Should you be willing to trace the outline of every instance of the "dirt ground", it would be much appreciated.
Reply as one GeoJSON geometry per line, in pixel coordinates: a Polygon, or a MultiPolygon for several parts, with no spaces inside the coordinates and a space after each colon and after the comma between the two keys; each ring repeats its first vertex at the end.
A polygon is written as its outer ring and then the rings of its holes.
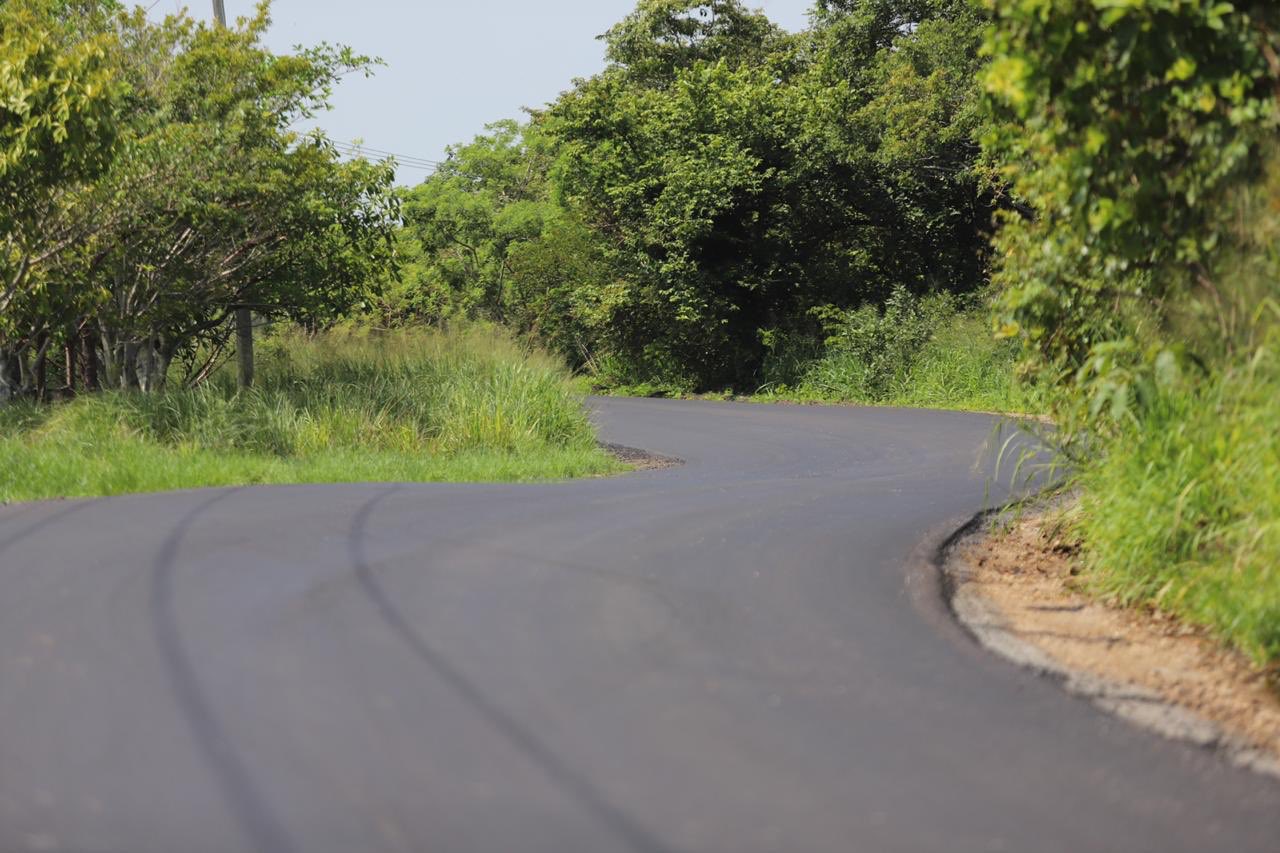
{"type": "Polygon", "coordinates": [[[950,564],[962,567],[958,580],[968,596],[978,596],[979,606],[998,627],[1042,652],[1063,672],[1083,674],[1114,683],[1143,688],[1215,725],[1233,741],[1261,752],[1268,767],[1280,766],[1280,694],[1269,676],[1243,656],[1222,646],[1200,629],[1188,626],[1160,613],[1115,607],[1086,594],[1079,578],[1075,546],[1058,533],[1059,510],[1048,509],[1000,522],[958,544],[950,564]]]}

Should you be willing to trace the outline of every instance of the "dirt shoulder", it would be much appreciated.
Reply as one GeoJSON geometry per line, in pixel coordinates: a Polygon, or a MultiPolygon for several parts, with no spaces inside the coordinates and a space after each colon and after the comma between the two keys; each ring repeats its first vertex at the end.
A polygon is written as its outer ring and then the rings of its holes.
{"type": "Polygon", "coordinates": [[[983,645],[1020,663],[1061,678],[1068,689],[1089,697],[1099,706],[1170,736],[1223,750],[1236,763],[1280,777],[1280,697],[1261,670],[1243,656],[1224,647],[1204,632],[1157,613],[1111,606],[1084,592],[1074,545],[1059,536],[1062,503],[1024,511],[1019,515],[990,518],[950,547],[944,563],[953,611],[983,645]]]}

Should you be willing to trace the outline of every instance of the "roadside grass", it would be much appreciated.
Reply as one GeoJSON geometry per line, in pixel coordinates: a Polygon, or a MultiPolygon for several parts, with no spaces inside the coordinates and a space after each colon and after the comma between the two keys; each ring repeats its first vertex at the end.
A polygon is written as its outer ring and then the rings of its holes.
{"type": "MultiPolygon", "coordinates": [[[[942,311],[940,317],[914,321],[916,328],[904,333],[893,316],[869,319],[876,327],[871,341],[860,346],[828,344],[798,335],[781,339],[764,365],[765,382],[755,391],[743,394],[730,389],[692,395],[681,389],[652,384],[619,385],[602,381],[593,386],[597,392],[622,396],[697,397],[707,399],[733,399],[754,402],[799,402],[932,408],[1022,414],[1042,414],[1046,408],[1043,392],[1017,378],[1018,343],[993,339],[988,315],[984,310],[942,311]]],[[[858,319],[868,325],[866,313],[858,319]]]]}
{"type": "Polygon", "coordinates": [[[336,331],[312,337],[291,330],[261,342],[255,388],[238,394],[231,371],[222,371],[201,387],[149,395],[109,391],[49,406],[18,404],[0,408],[0,502],[235,484],[370,481],[538,480],[605,474],[621,469],[619,463],[596,446],[594,433],[566,368],[545,354],[523,348],[497,330],[406,330],[380,334],[357,330],[336,331]]]}
{"type": "Polygon", "coordinates": [[[1274,349],[1263,348],[1249,364],[1225,372],[1201,390],[1163,394],[1140,421],[1132,422],[1110,441],[1103,454],[1080,473],[1083,496],[1078,522],[1088,566],[1087,580],[1096,591],[1123,604],[1152,606],[1210,629],[1264,666],[1280,663],[1280,366],[1274,349]]]}
{"type": "Polygon", "coordinates": [[[807,365],[794,385],[766,386],[754,396],[759,399],[816,402],[846,402],[874,405],[969,410],[1025,414],[1041,412],[1041,401],[1035,390],[1019,382],[1014,374],[1018,352],[1016,343],[994,340],[985,313],[958,313],[937,327],[919,349],[899,360],[887,376],[876,376],[868,359],[856,353],[838,350],[824,354],[807,365]]]}

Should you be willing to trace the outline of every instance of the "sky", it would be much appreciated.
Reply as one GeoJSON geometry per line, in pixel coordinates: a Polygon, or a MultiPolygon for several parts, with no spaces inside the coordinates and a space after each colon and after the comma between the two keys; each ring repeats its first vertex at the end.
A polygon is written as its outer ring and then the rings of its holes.
{"type": "MultiPolygon", "coordinates": [[[[378,56],[387,63],[371,78],[347,77],[333,98],[333,109],[316,122],[337,142],[363,141],[365,147],[425,160],[442,160],[446,145],[471,140],[489,121],[521,117],[521,106],[541,106],[569,87],[573,78],[588,76],[603,68],[603,44],[594,39],[634,8],[632,0],[358,0],[274,0],[268,45],[277,52],[322,41],[349,45],[359,53],[378,56]]],[[[812,0],[749,0],[748,5],[762,9],[778,24],[791,31],[805,27],[812,0]]],[[[150,0],[152,16],[160,16],[186,6],[195,17],[211,18],[212,0],[150,0]]],[[[255,0],[224,0],[228,20],[251,13],[255,0]]],[[[401,183],[416,183],[427,173],[402,166],[397,177],[401,183]]]]}

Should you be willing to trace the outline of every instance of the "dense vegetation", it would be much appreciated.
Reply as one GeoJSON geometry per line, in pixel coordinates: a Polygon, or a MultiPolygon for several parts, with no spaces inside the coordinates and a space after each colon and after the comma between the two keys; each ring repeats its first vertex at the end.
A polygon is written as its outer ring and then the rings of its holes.
{"type": "Polygon", "coordinates": [[[1085,498],[1078,519],[1094,584],[1121,600],[1158,606],[1214,628],[1261,661],[1280,659],[1280,434],[1276,429],[1280,331],[1280,163],[1276,141],[1280,107],[1280,11],[1273,5],[1173,1],[1075,2],[991,4],[995,14],[985,50],[992,58],[983,80],[993,99],[985,148],[1022,207],[1005,214],[996,244],[1000,332],[1023,339],[1035,368],[1059,389],[1055,406],[1063,452],[1079,461],[1085,498]]]}
{"type": "Polygon", "coordinates": [[[273,55],[260,44],[268,19],[264,9],[238,29],[207,27],[180,15],[151,24],[140,8],[128,13],[92,0],[12,0],[0,7],[0,45],[6,68],[0,79],[0,214],[5,242],[0,255],[0,396],[50,397],[49,369],[56,364],[67,387],[162,390],[172,373],[184,386],[199,383],[224,354],[231,330],[226,318],[235,305],[253,305],[262,319],[289,318],[315,325],[355,307],[366,297],[366,283],[388,270],[397,208],[390,165],[341,161],[322,134],[299,136],[290,126],[321,108],[340,75],[369,68],[370,60],[327,45],[288,56],[273,55]]]}
{"type": "Polygon", "coordinates": [[[520,480],[606,474],[620,467],[596,447],[594,434],[565,368],[554,359],[517,344],[499,330],[368,332],[338,329],[318,336],[288,333],[265,340],[254,389],[240,392],[230,371],[220,370],[198,388],[154,394],[108,391],[53,407],[22,402],[0,408],[0,501],[235,484],[358,481],[520,480]]]}
{"type": "MultiPolygon", "coordinates": [[[[239,29],[208,29],[180,16],[155,25],[104,0],[10,0],[0,7],[0,197],[0,398],[24,398],[3,413],[8,468],[30,462],[56,483],[53,443],[92,434],[173,454],[239,454],[285,477],[311,477],[347,452],[444,454],[524,446],[491,424],[456,444],[442,421],[450,375],[363,354],[307,370],[268,360],[259,392],[234,392],[220,368],[229,348],[231,309],[251,304],[262,321],[291,321],[307,331],[279,337],[298,358],[329,346],[306,338],[344,318],[382,329],[482,321],[543,348],[607,389],[710,392],[1052,412],[1060,453],[1074,463],[1084,495],[1077,520],[1093,584],[1123,601],[1155,605],[1208,625],[1262,661],[1280,658],[1280,440],[1276,436],[1280,329],[1280,10],[1262,0],[816,0],[807,29],[788,34],[738,0],[645,0],[603,36],[608,65],[543,106],[452,148],[440,169],[413,189],[392,190],[393,163],[342,162],[323,135],[292,133],[293,122],[320,109],[341,74],[369,71],[373,61],[328,45],[279,57],[261,47],[266,9],[239,29]],[[120,390],[47,409],[57,385],[69,392],[120,390]]],[[[543,400],[532,434],[513,413],[497,419],[536,445],[581,453],[585,434],[557,379],[528,378],[515,398],[543,400]]],[[[438,354],[422,357],[468,378],[473,368],[438,354]]]]}
{"type": "Polygon", "coordinates": [[[971,293],[983,287],[993,195],[982,184],[975,133],[981,114],[977,75],[983,20],[967,1],[819,3],[810,31],[789,35],[735,1],[646,0],[604,36],[609,65],[521,123],[503,122],[469,144],[456,146],[440,171],[405,196],[407,275],[384,306],[389,317],[482,316],[531,333],[606,384],[646,383],[683,390],[753,389],[765,381],[765,361],[794,360],[795,354],[776,350],[789,342],[820,342],[835,313],[883,303],[898,288],[918,297],[934,292],[971,293]]]}
{"type": "Polygon", "coordinates": [[[5,242],[0,255],[0,501],[232,483],[369,479],[412,480],[558,477],[609,471],[616,466],[593,444],[592,431],[564,367],[498,331],[464,334],[406,330],[372,339],[321,331],[364,310],[379,284],[394,274],[394,236],[399,217],[391,164],[341,160],[322,132],[300,135],[290,128],[320,110],[341,75],[368,71],[373,60],[327,45],[276,56],[260,44],[268,23],[266,6],[234,28],[204,26],[181,14],[156,22],[104,0],[13,0],[0,6],[0,211],[5,242]],[[234,309],[250,305],[259,325],[282,329],[266,340],[253,389],[238,388],[226,368],[234,309]]]}

